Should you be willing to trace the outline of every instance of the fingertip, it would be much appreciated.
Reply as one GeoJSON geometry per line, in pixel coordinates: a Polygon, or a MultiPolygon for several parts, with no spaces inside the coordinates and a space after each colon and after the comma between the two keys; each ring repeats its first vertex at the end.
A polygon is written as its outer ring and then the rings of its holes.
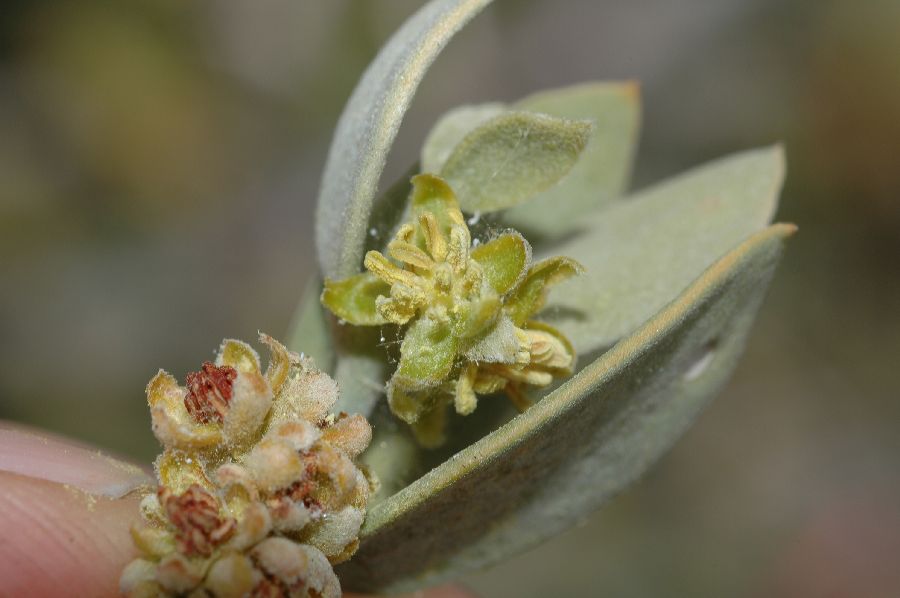
{"type": "Polygon", "coordinates": [[[95,496],[72,486],[8,472],[0,472],[0,529],[3,533],[0,543],[0,596],[49,596],[78,595],[102,597],[118,595],[118,579],[122,569],[135,555],[128,528],[139,519],[138,498],[135,494],[116,499],[95,496]]]}
{"type": "Polygon", "coordinates": [[[146,471],[135,465],[109,456],[92,447],[39,430],[16,424],[0,421],[0,470],[73,486],[92,494],[115,498],[123,496],[141,486],[155,483],[146,471]]]}

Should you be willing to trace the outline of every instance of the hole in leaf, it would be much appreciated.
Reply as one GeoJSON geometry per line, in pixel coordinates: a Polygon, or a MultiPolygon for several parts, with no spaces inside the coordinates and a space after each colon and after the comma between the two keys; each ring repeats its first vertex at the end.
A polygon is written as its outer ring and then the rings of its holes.
{"type": "Polygon", "coordinates": [[[705,344],[699,353],[699,355],[691,364],[684,373],[683,377],[686,382],[690,382],[700,377],[708,368],[715,356],[718,345],[718,339],[712,339],[705,344]]]}

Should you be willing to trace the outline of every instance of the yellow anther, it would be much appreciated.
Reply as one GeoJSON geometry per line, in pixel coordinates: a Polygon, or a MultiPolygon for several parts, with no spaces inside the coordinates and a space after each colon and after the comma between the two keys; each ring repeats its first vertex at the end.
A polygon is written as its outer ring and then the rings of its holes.
{"type": "Polygon", "coordinates": [[[435,288],[440,291],[445,292],[449,292],[452,286],[453,280],[453,276],[452,271],[449,265],[445,263],[436,264],[433,277],[435,288]]]}
{"type": "Polygon", "coordinates": [[[455,273],[462,273],[466,268],[469,255],[469,248],[471,241],[469,231],[465,225],[454,225],[450,232],[450,242],[447,257],[447,261],[453,266],[455,273]]]}
{"type": "Polygon", "coordinates": [[[369,251],[366,255],[364,261],[364,265],[369,271],[388,284],[405,284],[409,286],[417,286],[417,277],[414,273],[403,270],[391,262],[383,255],[376,251],[369,251]]]}
{"type": "Polygon", "coordinates": [[[457,382],[454,400],[454,404],[456,412],[461,415],[467,415],[472,413],[475,409],[477,405],[477,398],[473,387],[478,368],[473,364],[469,364],[460,376],[457,382]]]}
{"type": "Polygon", "coordinates": [[[395,259],[418,268],[429,270],[433,267],[434,263],[432,260],[424,251],[412,244],[403,240],[395,239],[389,243],[388,250],[391,256],[395,259]]]}
{"type": "Polygon", "coordinates": [[[437,261],[442,261],[446,258],[448,249],[446,240],[433,213],[429,212],[425,212],[420,216],[419,221],[425,239],[426,247],[433,258],[437,261]]]}
{"type": "Polygon", "coordinates": [[[492,394],[502,389],[506,386],[508,381],[501,376],[484,371],[480,367],[473,385],[474,391],[479,394],[492,394]]]}
{"type": "Polygon", "coordinates": [[[415,233],[415,229],[412,225],[408,223],[403,223],[399,228],[395,236],[395,239],[412,243],[414,238],[415,233]]]}
{"type": "Polygon", "coordinates": [[[415,316],[415,309],[408,305],[390,298],[380,296],[375,299],[376,310],[381,316],[390,322],[395,324],[402,325],[408,322],[411,318],[415,316]]]}
{"type": "Polygon", "coordinates": [[[462,213],[459,209],[453,208],[446,211],[445,215],[452,221],[453,225],[458,225],[465,226],[465,220],[462,213]]]}
{"type": "Polygon", "coordinates": [[[398,284],[391,287],[391,297],[395,300],[409,305],[415,308],[424,307],[428,301],[428,294],[419,286],[410,287],[404,284],[398,284]]]}
{"type": "Polygon", "coordinates": [[[480,264],[479,264],[473,260],[469,260],[465,272],[463,276],[462,289],[467,295],[478,294],[482,291],[483,275],[483,269],[480,264]]]}

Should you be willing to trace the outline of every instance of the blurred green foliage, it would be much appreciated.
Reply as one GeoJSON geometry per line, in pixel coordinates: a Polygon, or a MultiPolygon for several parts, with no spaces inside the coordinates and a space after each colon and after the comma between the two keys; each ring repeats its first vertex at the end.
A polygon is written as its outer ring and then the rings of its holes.
{"type": "MultiPolygon", "coordinates": [[[[485,595],[750,596],[813,596],[822,583],[847,595],[895,594],[900,586],[894,568],[900,549],[900,370],[900,168],[900,4],[891,0],[645,2],[571,0],[564,9],[546,0],[499,0],[453,43],[426,80],[400,135],[385,183],[415,159],[425,133],[438,115],[461,102],[508,101],[534,90],[594,79],[636,79],[642,82],[646,122],[637,161],[638,186],[736,149],[786,141],[789,170],[779,219],[800,224],[734,381],[699,424],[647,479],[578,529],[468,581],[485,595]]],[[[281,335],[313,266],[311,233],[312,205],[332,126],[353,85],[378,46],[419,3],[301,2],[215,3],[81,1],[73,2],[7,2],[0,28],[0,416],[48,427],[145,460],[156,453],[142,388],[160,366],[181,377],[215,349],[222,336],[252,337],[257,329],[281,335]]]]}

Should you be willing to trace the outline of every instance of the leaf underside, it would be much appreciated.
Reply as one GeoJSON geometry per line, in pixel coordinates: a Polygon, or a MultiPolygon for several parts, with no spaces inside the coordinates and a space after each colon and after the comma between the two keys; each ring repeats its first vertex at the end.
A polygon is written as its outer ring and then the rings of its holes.
{"type": "Polygon", "coordinates": [[[736,362],[786,239],[795,229],[790,225],[774,225],[754,235],[714,264],[662,311],[529,410],[463,450],[393,496],[371,508],[361,535],[362,545],[352,560],[337,567],[344,588],[360,591],[408,591],[454,577],[526,549],[567,528],[638,477],[673,444],[726,381],[736,362]]]}

